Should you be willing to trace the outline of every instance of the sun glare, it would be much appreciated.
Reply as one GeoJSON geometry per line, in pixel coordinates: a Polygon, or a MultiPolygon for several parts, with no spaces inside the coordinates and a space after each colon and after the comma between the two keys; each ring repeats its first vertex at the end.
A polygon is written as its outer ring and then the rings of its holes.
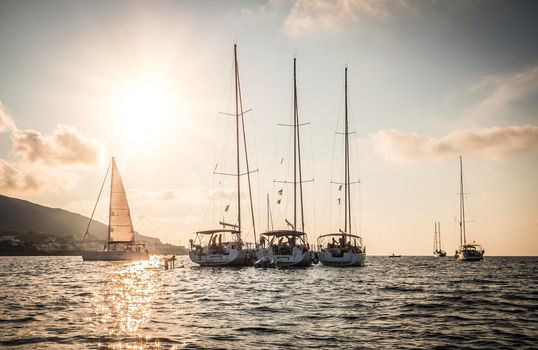
{"type": "Polygon", "coordinates": [[[161,134],[167,130],[172,122],[177,118],[178,110],[175,96],[171,87],[165,80],[153,78],[144,78],[126,85],[120,92],[116,100],[118,128],[122,130],[123,138],[130,147],[142,147],[146,148],[154,146],[159,140],[161,134]]]}

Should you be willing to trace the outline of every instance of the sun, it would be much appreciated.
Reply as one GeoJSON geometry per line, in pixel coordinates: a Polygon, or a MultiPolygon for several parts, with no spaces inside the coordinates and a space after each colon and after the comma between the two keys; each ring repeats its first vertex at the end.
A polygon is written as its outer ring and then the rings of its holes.
{"type": "Polygon", "coordinates": [[[146,148],[154,146],[169,126],[171,122],[177,119],[178,112],[177,103],[172,88],[167,81],[158,77],[149,76],[137,79],[123,86],[115,100],[116,108],[116,119],[118,123],[117,127],[121,132],[123,140],[131,147],[137,148],[142,147],[146,148]]]}

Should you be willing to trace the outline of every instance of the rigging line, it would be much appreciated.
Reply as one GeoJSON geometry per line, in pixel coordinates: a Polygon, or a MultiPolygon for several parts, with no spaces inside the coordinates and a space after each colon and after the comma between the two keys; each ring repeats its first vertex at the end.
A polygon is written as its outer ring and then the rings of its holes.
{"type": "MultiPolygon", "coordinates": [[[[237,79],[237,85],[239,100],[239,105],[241,113],[241,120],[243,139],[245,157],[247,178],[249,194],[251,214],[252,223],[254,239],[255,243],[257,238],[256,235],[255,216],[253,206],[252,193],[249,162],[248,156],[246,134],[245,130],[244,117],[244,113],[249,111],[243,112],[243,103],[241,91],[241,87],[239,71],[238,65],[236,69],[237,79]]],[[[237,63],[237,56],[236,58],[236,65],[237,63]]]]}
{"type": "Polygon", "coordinates": [[[84,235],[80,246],[80,250],[82,250],[83,245],[86,238],[89,233],[89,229],[99,201],[101,195],[107,178],[109,172],[111,167],[112,161],[111,161],[108,167],[104,178],[95,204],[89,221],[84,235]]]}

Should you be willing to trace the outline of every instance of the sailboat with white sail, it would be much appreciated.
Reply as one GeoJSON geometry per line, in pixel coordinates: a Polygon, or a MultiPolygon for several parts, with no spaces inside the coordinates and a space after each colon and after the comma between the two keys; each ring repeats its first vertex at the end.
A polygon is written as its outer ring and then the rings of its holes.
{"type": "MultiPolygon", "coordinates": [[[[191,261],[201,266],[246,266],[250,260],[254,260],[254,253],[247,249],[242,237],[241,177],[246,174],[248,182],[250,209],[255,241],[256,239],[256,234],[250,177],[251,172],[249,166],[244,119],[244,114],[248,112],[243,110],[239,69],[237,55],[237,45],[234,43],[234,74],[235,96],[235,113],[232,114],[224,113],[235,118],[236,150],[236,174],[214,173],[220,175],[229,175],[237,178],[237,222],[232,224],[221,221],[222,228],[206,230],[196,232],[195,238],[190,240],[190,245],[189,256],[191,261]],[[241,141],[240,134],[242,137],[246,167],[246,172],[242,174],[241,165],[241,160],[240,145],[241,141]]],[[[228,211],[229,205],[224,210],[228,211]]]]}
{"type": "Polygon", "coordinates": [[[305,226],[303,200],[303,191],[302,186],[305,181],[302,180],[301,154],[300,147],[300,128],[297,98],[296,67],[296,58],[293,59],[293,124],[285,126],[291,126],[293,131],[293,147],[294,151],[293,160],[293,181],[274,181],[278,183],[289,184],[293,185],[293,222],[285,221],[290,229],[272,230],[262,233],[260,239],[263,244],[258,245],[256,255],[258,259],[269,257],[277,267],[304,267],[312,265],[312,253],[307,242],[307,235],[304,231],[305,226]],[[298,220],[298,213],[300,207],[299,219],[300,217],[300,226],[298,220]],[[267,247],[264,242],[268,243],[267,247]]]}
{"type": "Polygon", "coordinates": [[[435,257],[446,257],[446,253],[443,249],[442,251],[441,243],[440,222],[435,222],[434,235],[434,249],[433,253],[435,257]]]}
{"type": "Polygon", "coordinates": [[[462,162],[462,158],[460,155],[460,217],[459,221],[460,231],[460,246],[456,253],[456,258],[461,261],[482,261],[485,252],[481,245],[473,241],[472,243],[467,243],[466,234],[465,206],[464,195],[463,170],[462,162]]]}
{"type": "Polygon", "coordinates": [[[326,234],[318,237],[318,246],[319,250],[318,255],[320,261],[323,265],[339,267],[363,266],[365,262],[366,252],[362,242],[362,238],[358,235],[352,234],[352,224],[351,189],[351,185],[357,183],[351,181],[350,166],[349,133],[348,108],[348,92],[347,75],[348,69],[346,66],[345,71],[345,96],[344,141],[344,182],[332,182],[344,189],[344,228],[339,230],[339,232],[326,234]]]}
{"type": "Polygon", "coordinates": [[[85,240],[89,233],[89,229],[109,171],[111,168],[111,181],[109,211],[109,219],[108,232],[106,244],[102,251],[82,251],[82,257],[84,261],[121,261],[148,260],[149,256],[148,252],[144,244],[137,244],[135,240],[135,235],[131,218],[129,206],[123,183],[114,158],[112,158],[110,165],[108,169],[91,216],[86,229],[81,245],[81,250],[85,240]]]}

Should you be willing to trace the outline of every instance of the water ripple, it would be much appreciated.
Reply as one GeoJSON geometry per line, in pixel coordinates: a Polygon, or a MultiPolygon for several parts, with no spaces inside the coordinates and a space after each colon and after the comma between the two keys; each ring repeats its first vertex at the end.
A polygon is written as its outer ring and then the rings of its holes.
{"type": "Polygon", "coordinates": [[[265,270],[250,268],[201,268],[194,266],[183,256],[178,263],[186,267],[167,271],[159,268],[159,259],[138,263],[83,263],[79,257],[0,257],[0,347],[148,349],[227,349],[240,347],[261,349],[288,348],[434,348],[461,347],[473,349],[494,348],[535,347],[538,340],[538,283],[534,277],[538,275],[538,258],[487,257],[483,263],[465,264],[450,258],[408,257],[393,259],[369,256],[366,267],[351,269],[326,268],[319,266],[298,270],[265,270]]]}

